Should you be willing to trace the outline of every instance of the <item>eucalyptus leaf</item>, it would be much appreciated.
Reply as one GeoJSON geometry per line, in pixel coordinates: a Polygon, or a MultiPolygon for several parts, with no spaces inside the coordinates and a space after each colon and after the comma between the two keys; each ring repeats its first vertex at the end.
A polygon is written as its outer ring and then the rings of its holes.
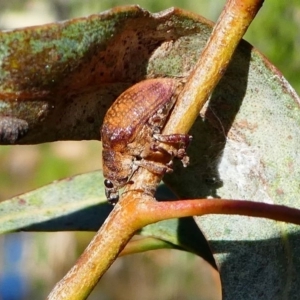
{"type": "MultiPolygon", "coordinates": [[[[54,182],[46,186],[13,198],[0,203],[0,233],[19,231],[97,231],[106,219],[113,207],[107,201],[104,195],[103,180],[102,172],[95,171],[54,182]]],[[[139,233],[141,236],[154,238],[166,242],[165,247],[183,250],[194,253],[202,257],[209,262],[212,266],[216,268],[214,260],[206,240],[192,218],[185,218],[162,221],[145,227],[139,233]]],[[[164,199],[174,199],[174,196],[165,186],[161,185],[157,194],[157,198],[164,199]]],[[[151,244],[149,244],[149,249],[152,249],[151,244]]]]}
{"type": "MultiPolygon", "coordinates": [[[[209,102],[203,109],[191,132],[194,138],[189,148],[190,166],[184,170],[178,163],[173,174],[166,175],[164,180],[181,198],[208,198],[243,199],[283,205],[299,208],[300,186],[298,180],[300,173],[300,153],[299,149],[300,139],[300,99],[279,71],[265,58],[249,45],[241,44],[234,56],[224,76],[212,94],[209,102]]],[[[299,252],[300,248],[300,230],[298,226],[261,219],[247,217],[212,215],[195,218],[196,222],[206,235],[221,271],[225,299],[297,299],[300,277],[296,270],[300,270],[299,252]]]]}
{"type": "Polygon", "coordinates": [[[119,94],[134,83],[150,77],[183,77],[188,75],[197,59],[200,50],[206,40],[211,29],[212,23],[197,15],[174,8],[156,14],[152,14],[136,6],[116,8],[90,17],[74,19],[58,23],[0,32],[0,144],[30,144],[61,140],[100,139],[99,129],[106,111],[119,94]]]}
{"type": "Polygon", "coordinates": [[[102,183],[103,179],[101,172],[93,172],[57,181],[44,187],[35,190],[2,202],[0,204],[0,233],[16,231],[46,231],[81,230],[98,230],[108,215],[112,208],[112,206],[108,204],[106,200],[102,183]]]}
{"type": "Polygon", "coordinates": [[[176,249],[184,250],[195,254],[201,257],[207,261],[217,270],[217,266],[213,257],[208,243],[202,232],[199,230],[193,218],[186,218],[167,220],[163,221],[153,224],[147,226],[142,229],[140,233],[141,235],[149,237],[153,237],[162,240],[171,244],[176,249]]]}

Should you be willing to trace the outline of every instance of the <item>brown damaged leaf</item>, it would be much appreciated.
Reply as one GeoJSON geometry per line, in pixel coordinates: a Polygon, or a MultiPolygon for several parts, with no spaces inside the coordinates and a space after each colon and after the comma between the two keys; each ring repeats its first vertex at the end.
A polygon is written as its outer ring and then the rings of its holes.
{"type": "Polygon", "coordinates": [[[61,140],[100,139],[99,130],[106,110],[122,91],[142,79],[154,77],[183,77],[188,75],[211,31],[212,23],[197,15],[178,9],[170,9],[153,15],[137,6],[116,8],[100,14],[58,23],[0,32],[0,144],[21,144],[38,143],[61,140]]]}

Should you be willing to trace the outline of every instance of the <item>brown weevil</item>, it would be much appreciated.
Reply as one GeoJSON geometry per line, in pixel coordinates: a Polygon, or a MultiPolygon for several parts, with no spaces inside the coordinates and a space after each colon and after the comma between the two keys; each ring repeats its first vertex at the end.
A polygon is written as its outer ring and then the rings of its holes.
{"type": "Polygon", "coordinates": [[[135,84],[120,95],[106,113],[101,131],[101,135],[103,148],[102,154],[103,160],[103,172],[105,179],[104,183],[106,196],[110,203],[115,204],[119,198],[119,194],[118,190],[130,182],[130,178],[138,167],[143,167],[156,174],[163,174],[173,170],[170,168],[172,157],[180,157],[185,167],[188,163],[188,159],[185,150],[191,139],[190,135],[182,134],[161,135],[161,132],[166,122],[172,108],[182,87],[182,82],[177,79],[165,78],[159,78],[155,79],[148,79],[135,84]],[[178,150],[170,153],[159,146],[159,143],[176,144],[180,146],[178,150]],[[170,158],[170,164],[165,164],[159,161],[159,155],[166,155],[166,151],[170,158]]]}

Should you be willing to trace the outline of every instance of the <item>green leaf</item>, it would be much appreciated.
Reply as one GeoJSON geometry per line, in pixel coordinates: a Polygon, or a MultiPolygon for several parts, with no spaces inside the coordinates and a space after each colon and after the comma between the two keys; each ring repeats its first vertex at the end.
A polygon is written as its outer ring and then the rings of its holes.
{"type": "MultiPolygon", "coordinates": [[[[55,182],[46,186],[13,198],[0,203],[0,233],[16,231],[97,231],[110,213],[112,206],[108,204],[104,195],[103,180],[102,172],[98,171],[76,176],[55,182]]],[[[202,257],[211,263],[215,267],[214,260],[210,251],[206,240],[192,218],[185,218],[165,221],[150,225],[142,229],[139,234],[145,237],[155,238],[144,247],[144,251],[159,247],[160,248],[170,248],[179,249],[194,253],[202,257]],[[157,243],[158,239],[164,243],[157,243]]],[[[161,199],[174,199],[174,195],[164,186],[160,186],[157,197],[161,199]]]]}
{"type": "Polygon", "coordinates": [[[210,248],[206,239],[196,224],[192,217],[188,217],[190,218],[186,218],[167,220],[149,225],[143,228],[140,233],[142,236],[151,237],[170,243],[176,249],[184,250],[195,254],[201,257],[207,261],[215,268],[217,268],[216,264],[211,252],[210,248]]]}
{"type": "MultiPolygon", "coordinates": [[[[164,180],[180,198],[199,198],[218,197],[228,199],[243,199],[284,205],[299,208],[300,185],[298,180],[300,173],[300,153],[299,149],[300,139],[300,99],[279,71],[254,49],[250,46],[242,43],[230,64],[229,68],[213,93],[208,104],[202,111],[191,132],[194,137],[188,152],[190,156],[190,166],[184,170],[178,163],[173,174],[166,175],[164,180]]],[[[225,299],[294,299],[300,284],[299,274],[293,270],[300,270],[299,254],[300,250],[300,230],[298,226],[261,219],[245,217],[213,215],[194,218],[206,235],[221,271],[225,299]]]]}
{"type": "Polygon", "coordinates": [[[76,176],[55,182],[46,186],[22,195],[13,198],[0,203],[0,233],[15,231],[51,231],[74,230],[86,230],[95,231],[99,229],[113,207],[108,204],[106,200],[102,183],[103,179],[101,172],[93,172],[91,173],[76,176]]]}

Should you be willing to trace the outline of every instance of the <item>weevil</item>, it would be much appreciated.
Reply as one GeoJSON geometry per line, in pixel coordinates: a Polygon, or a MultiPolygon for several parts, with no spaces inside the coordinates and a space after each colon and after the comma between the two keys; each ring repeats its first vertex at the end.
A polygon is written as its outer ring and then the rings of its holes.
{"type": "Polygon", "coordinates": [[[135,84],[120,95],[106,113],[101,130],[103,168],[105,191],[107,199],[110,203],[115,204],[119,198],[119,189],[130,183],[130,179],[132,175],[138,167],[143,167],[156,174],[162,174],[172,171],[171,167],[172,157],[180,157],[185,167],[188,163],[188,159],[185,150],[191,139],[191,135],[181,134],[162,135],[161,132],[166,122],[172,108],[183,85],[178,79],[164,78],[158,78],[156,79],[148,79],[135,84]],[[158,143],[176,144],[180,146],[178,150],[168,153],[170,157],[170,163],[164,164],[159,161],[159,155],[166,155],[166,151],[158,143]]]}

